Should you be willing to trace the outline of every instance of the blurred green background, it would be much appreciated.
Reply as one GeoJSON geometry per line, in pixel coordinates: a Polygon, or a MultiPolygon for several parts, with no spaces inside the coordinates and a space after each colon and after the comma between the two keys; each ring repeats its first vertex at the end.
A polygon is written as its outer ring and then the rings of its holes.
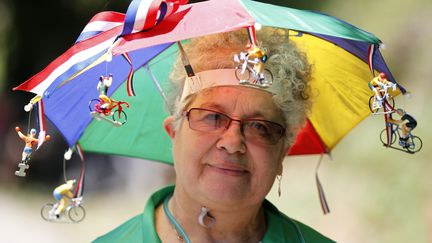
{"type": "MultiPolygon", "coordinates": [[[[432,0],[404,1],[400,0],[328,1],[269,1],[274,3],[304,9],[316,10],[336,16],[377,35],[386,44],[382,53],[397,80],[412,93],[412,97],[398,97],[395,102],[417,118],[419,124],[414,133],[422,138],[424,145],[422,151],[414,155],[383,148],[379,141],[379,133],[384,127],[383,117],[369,117],[339,143],[329,156],[324,157],[319,173],[332,213],[324,216],[321,212],[315,184],[315,170],[319,156],[288,157],[284,163],[284,172],[281,198],[274,189],[269,195],[270,200],[288,215],[315,228],[338,242],[432,242],[432,182],[430,175],[432,171],[430,146],[432,133],[428,126],[432,116],[429,112],[432,70],[431,65],[432,50],[429,46],[432,40],[432,0]]],[[[0,0],[0,137],[0,242],[88,242],[142,211],[145,202],[150,193],[161,186],[173,181],[174,175],[171,167],[146,161],[126,158],[87,154],[87,172],[84,205],[87,211],[87,218],[79,224],[56,224],[42,221],[39,212],[42,205],[53,200],[51,191],[63,181],[62,157],[66,146],[59,136],[54,136],[53,142],[47,143],[41,151],[34,155],[29,176],[21,179],[13,175],[20,158],[23,145],[16,135],[13,127],[25,124],[25,113],[22,108],[32,96],[22,92],[11,92],[12,88],[44,68],[47,64],[71,46],[89,19],[98,12],[105,10],[125,11],[129,1],[28,1],[0,0]]],[[[66,165],[71,178],[78,173],[79,161],[75,158],[66,165]]]]}

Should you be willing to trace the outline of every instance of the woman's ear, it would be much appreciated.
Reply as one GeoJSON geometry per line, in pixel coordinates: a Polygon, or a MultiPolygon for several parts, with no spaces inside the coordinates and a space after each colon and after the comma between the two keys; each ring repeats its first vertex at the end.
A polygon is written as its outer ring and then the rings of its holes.
{"type": "Polygon", "coordinates": [[[171,139],[173,139],[175,136],[175,130],[173,126],[174,117],[173,116],[169,116],[164,120],[163,125],[164,129],[171,139]]]}
{"type": "Polygon", "coordinates": [[[279,159],[279,164],[277,170],[277,175],[282,175],[283,171],[283,162],[286,156],[287,155],[290,148],[289,146],[284,149],[282,151],[281,149],[281,153],[279,159]]]}

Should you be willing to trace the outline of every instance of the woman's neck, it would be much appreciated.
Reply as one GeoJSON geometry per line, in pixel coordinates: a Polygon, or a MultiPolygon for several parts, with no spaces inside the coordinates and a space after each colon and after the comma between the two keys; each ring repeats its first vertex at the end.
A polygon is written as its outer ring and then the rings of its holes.
{"type": "MultiPolygon", "coordinates": [[[[264,212],[262,209],[261,204],[250,206],[241,207],[241,205],[235,209],[229,208],[220,209],[211,207],[211,205],[201,205],[179,188],[177,188],[168,204],[168,209],[186,233],[192,242],[259,242],[262,238],[266,229],[266,222],[264,212]],[[199,224],[198,219],[203,206],[208,207],[210,216],[216,220],[209,228],[199,224]]],[[[208,218],[204,222],[209,222],[208,218]]]]}

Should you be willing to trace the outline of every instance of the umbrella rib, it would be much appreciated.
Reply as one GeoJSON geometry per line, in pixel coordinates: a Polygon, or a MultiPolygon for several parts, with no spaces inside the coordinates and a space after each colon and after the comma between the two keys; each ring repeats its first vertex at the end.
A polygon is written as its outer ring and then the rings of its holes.
{"type": "Polygon", "coordinates": [[[167,98],[161,87],[159,82],[153,73],[150,69],[148,65],[145,65],[144,67],[147,71],[149,75],[156,87],[158,91],[161,95],[164,101],[166,106],[168,107],[168,103],[167,98]]]}
{"type": "Polygon", "coordinates": [[[289,17],[293,18],[295,20],[303,26],[305,26],[309,31],[312,30],[312,27],[302,20],[293,14],[292,13],[288,13],[289,17]]]}

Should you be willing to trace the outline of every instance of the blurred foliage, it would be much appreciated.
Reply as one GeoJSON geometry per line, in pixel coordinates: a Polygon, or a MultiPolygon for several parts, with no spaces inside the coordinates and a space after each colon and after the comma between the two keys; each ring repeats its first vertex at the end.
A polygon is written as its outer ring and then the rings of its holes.
{"type": "Polygon", "coordinates": [[[9,11],[13,25],[13,30],[7,35],[9,46],[9,54],[7,59],[8,73],[9,80],[12,80],[7,85],[11,87],[24,81],[32,75],[43,69],[46,65],[69,48],[73,44],[85,25],[90,20],[92,16],[101,11],[106,10],[120,11],[124,12],[128,4],[124,1],[50,1],[46,0],[40,1],[31,1],[29,0],[17,1],[6,0],[9,6],[9,11]]]}
{"type": "Polygon", "coordinates": [[[3,80],[5,79],[6,71],[6,66],[5,62],[7,57],[8,49],[7,33],[9,33],[11,24],[10,22],[11,18],[8,10],[9,10],[8,4],[5,2],[1,2],[0,0],[0,94],[2,93],[4,84],[3,80]]]}

